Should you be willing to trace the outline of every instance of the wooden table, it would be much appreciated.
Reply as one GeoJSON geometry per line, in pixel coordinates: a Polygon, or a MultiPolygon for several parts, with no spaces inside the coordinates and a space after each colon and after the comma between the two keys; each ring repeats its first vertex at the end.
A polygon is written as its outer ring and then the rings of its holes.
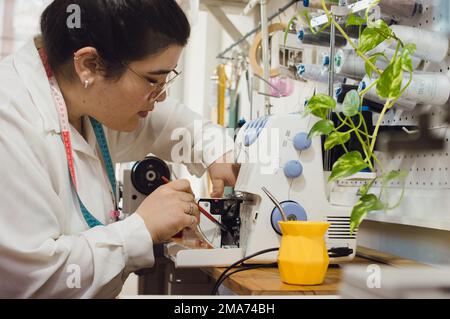
{"type": "MultiPolygon", "coordinates": [[[[298,295],[335,296],[339,294],[342,277],[343,267],[347,264],[343,262],[340,266],[330,266],[323,284],[318,286],[297,286],[284,284],[281,280],[278,268],[270,268],[249,270],[237,273],[226,279],[223,284],[233,292],[239,295],[273,295],[298,295]]],[[[377,264],[381,266],[402,267],[421,265],[417,262],[359,246],[357,249],[357,256],[353,261],[346,263],[353,265],[366,265],[377,264]]],[[[173,241],[184,246],[194,248],[207,248],[198,239],[194,234],[190,234],[184,239],[174,239],[173,241]],[[193,240],[196,243],[188,242],[193,240]]],[[[216,281],[227,268],[202,268],[201,270],[207,274],[216,281]]],[[[168,256],[167,257],[174,258],[174,256],[168,256]]]]}
{"type": "MultiPolygon", "coordinates": [[[[341,266],[331,266],[328,270],[324,284],[317,286],[299,286],[289,285],[282,283],[279,273],[278,268],[250,270],[238,273],[233,275],[224,281],[225,286],[238,295],[276,295],[335,296],[339,294],[339,288],[342,276],[342,266],[346,265],[341,263],[341,266]]],[[[358,247],[358,255],[353,261],[348,263],[354,265],[365,265],[376,264],[395,267],[418,265],[416,262],[404,259],[391,255],[382,253],[362,247],[358,247]]],[[[224,272],[225,268],[206,268],[201,269],[217,281],[220,275],[224,272]]]]}

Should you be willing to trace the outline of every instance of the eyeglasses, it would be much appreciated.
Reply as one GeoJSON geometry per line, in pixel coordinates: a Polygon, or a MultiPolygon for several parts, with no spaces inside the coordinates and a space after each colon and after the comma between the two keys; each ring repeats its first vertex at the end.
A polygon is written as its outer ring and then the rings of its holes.
{"type": "Polygon", "coordinates": [[[125,67],[137,76],[142,79],[150,86],[152,91],[150,95],[150,99],[154,101],[156,101],[163,94],[167,91],[174,82],[177,77],[179,77],[182,72],[181,71],[179,72],[175,69],[171,71],[168,76],[168,80],[163,83],[153,83],[151,82],[143,76],[138,73],[131,68],[126,65],[125,66],[125,67]]]}

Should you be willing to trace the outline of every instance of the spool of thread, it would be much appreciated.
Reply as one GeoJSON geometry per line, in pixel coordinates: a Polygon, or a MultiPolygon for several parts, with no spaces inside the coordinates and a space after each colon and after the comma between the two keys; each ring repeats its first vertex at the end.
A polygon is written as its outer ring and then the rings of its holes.
{"type": "MultiPolygon", "coordinates": [[[[365,62],[352,50],[337,50],[335,58],[335,70],[337,74],[340,74],[354,79],[361,80],[366,74],[365,62]]],[[[381,69],[385,69],[389,65],[380,59],[377,63],[376,66],[381,69]]]]}
{"type": "Polygon", "coordinates": [[[419,15],[423,14],[423,5],[419,2],[415,0],[382,0],[379,4],[381,10],[384,14],[399,18],[412,18],[419,15]]]}
{"type": "MultiPolygon", "coordinates": [[[[352,38],[356,39],[359,38],[360,33],[360,29],[359,26],[342,26],[347,34],[348,35],[352,38]]],[[[361,32],[365,30],[367,26],[368,25],[363,25],[361,28],[361,32]]]]}
{"type": "MultiPolygon", "coordinates": [[[[389,60],[392,60],[395,54],[395,50],[387,47],[383,44],[381,44],[378,48],[373,51],[375,54],[375,52],[379,52],[379,53],[383,52],[389,60]]],[[[413,70],[417,70],[423,61],[422,59],[414,55],[412,56],[411,57],[412,64],[413,66],[413,70]]]]}
{"type": "MultiPolygon", "coordinates": [[[[367,92],[365,96],[364,97],[365,100],[368,100],[380,105],[384,106],[386,100],[380,98],[376,93],[376,89],[374,87],[371,91],[367,92]]],[[[395,105],[402,108],[406,109],[411,110],[415,108],[417,104],[417,102],[411,101],[401,98],[396,102],[396,104],[395,105]]],[[[372,84],[374,80],[370,79],[369,79],[367,75],[360,83],[359,87],[359,91],[363,90],[368,86],[372,84]]]]}
{"type": "Polygon", "coordinates": [[[311,64],[306,64],[302,63],[297,66],[297,75],[306,80],[317,82],[324,83],[328,81],[328,74],[327,69],[319,65],[311,64]]]}
{"type": "MultiPolygon", "coordinates": [[[[448,77],[442,74],[428,73],[414,73],[412,82],[411,83],[402,96],[399,102],[412,105],[413,107],[418,104],[433,105],[440,106],[444,105],[449,101],[450,95],[450,82],[448,77]],[[407,99],[407,102],[403,101],[407,99]]],[[[378,97],[376,93],[376,88],[374,87],[366,94],[366,98],[377,102],[378,97]]],[[[361,89],[370,85],[375,80],[370,79],[366,76],[361,83],[360,88],[361,89]]],[[[403,81],[403,87],[407,84],[409,78],[405,77],[403,81]]]]}
{"type": "MultiPolygon", "coordinates": [[[[359,33],[360,29],[359,26],[347,26],[344,24],[342,24],[340,25],[347,35],[351,37],[356,39],[359,38],[359,33]]],[[[330,33],[331,29],[330,27],[329,27],[322,31],[329,33],[330,33]]],[[[367,26],[367,25],[363,25],[361,28],[361,33],[367,26]]],[[[336,32],[338,33],[336,34],[341,35],[339,31],[336,32]]]]}
{"type": "MultiPolygon", "coordinates": [[[[300,42],[305,45],[313,45],[327,47],[330,45],[330,36],[331,38],[330,32],[324,31],[320,32],[317,34],[313,34],[310,29],[302,29],[296,34],[300,42]]],[[[335,44],[338,48],[346,46],[347,42],[345,38],[341,34],[336,34],[335,39],[335,44]]]]}
{"type": "MultiPolygon", "coordinates": [[[[392,25],[391,28],[396,35],[406,44],[415,44],[417,49],[414,55],[422,59],[438,63],[442,62],[447,56],[449,49],[449,41],[447,35],[442,33],[410,27],[398,25],[392,25]]],[[[396,41],[391,41],[390,46],[391,49],[395,49],[396,45],[396,41]]]]}
{"type": "MultiPolygon", "coordinates": [[[[327,83],[329,78],[328,68],[324,67],[320,65],[312,64],[302,64],[304,63],[297,65],[297,75],[306,80],[321,83],[327,83]]],[[[343,82],[345,78],[341,76],[337,75],[335,77],[335,81],[338,82],[343,82]]]]}
{"type": "MultiPolygon", "coordinates": [[[[344,75],[350,78],[360,80],[366,75],[365,62],[357,55],[355,51],[351,50],[341,50],[336,51],[335,62],[335,72],[339,74],[344,75]]],[[[388,67],[388,62],[385,58],[381,57],[377,60],[376,65],[379,69],[383,70],[388,67]]],[[[413,56],[411,58],[414,71],[421,65],[422,61],[420,58],[413,56]]],[[[380,52],[384,52],[389,60],[393,58],[395,51],[391,49],[387,48],[386,49],[377,51],[380,52]]],[[[374,50],[371,54],[376,52],[374,50]]]]}

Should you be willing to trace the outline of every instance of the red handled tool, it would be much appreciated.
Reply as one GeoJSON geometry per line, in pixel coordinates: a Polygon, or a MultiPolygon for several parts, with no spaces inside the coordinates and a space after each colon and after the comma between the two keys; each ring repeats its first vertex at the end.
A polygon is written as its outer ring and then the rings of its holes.
{"type": "MultiPolygon", "coordinates": [[[[221,228],[222,231],[228,232],[228,230],[226,226],[221,223],[216,219],[209,213],[198,204],[196,204],[196,205],[200,212],[212,222],[214,223],[221,228]]],[[[161,177],[161,178],[164,183],[167,184],[171,181],[164,176],[161,177]]]]}

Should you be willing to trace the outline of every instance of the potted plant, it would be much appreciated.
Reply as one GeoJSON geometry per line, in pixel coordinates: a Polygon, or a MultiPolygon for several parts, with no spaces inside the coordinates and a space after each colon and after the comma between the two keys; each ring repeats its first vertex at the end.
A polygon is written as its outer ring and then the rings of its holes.
{"type": "MultiPolygon", "coordinates": [[[[368,213],[374,211],[386,211],[394,209],[399,206],[403,197],[407,172],[399,171],[386,171],[382,164],[378,159],[375,153],[375,148],[381,125],[386,114],[395,104],[411,83],[413,75],[413,67],[411,57],[415,51],[415,45],[405,44],[398,38],[385,21],[381,20],[370,21],[369,14],[379,0],[366,10],[365,17],[361,17],[354,14],[349,15],[346,22],[346,26],[359,26],[360,30],[358,43],[349,37],[341,25],[342,21],[337,21],[328,8],[325,0],[322,0],[322,6],[329,22],[317,30],[311,27],[311,21],[308,11],[302,12],[313,33],[318,33],[334,24],[337,29],[353,48],[358,56],[365,61],[367,75],[375,80],[370,85],[363,89],[350,91],[346,96],[343,105],[343,114],[335,113],[339,121],[338,125],[329,119],[330,112],[336,111],[336,102],[334,98],[323,94],[317,94],[310,99],[305,110],[306,114],[312,114],[320,119],[313,127],[309,134],[310,138],[317,136],[326,136],[324,147],[327,152],[340,145],[344,149],[344,153],[334,164],[328,181],[331,182],[350,177],[357,173],[367,169],[376,174],[375,178],[359,188],[357,195],[359,200],[353,208],[351,218],[351,232],[357,228],[368,213]],[[368,126],[362,114],[362,102],[366,93],[375,87],[380,100],[386,101],[372,133],[369,133],[368,126]],[[394,204],[390,204],[387,195],[388,184],[396,179],[402,182],[403,188],[401,198],[394,204]],[[395,55],[390,59],[380,50],[375,50],[378,46],[389,39],[396,42],[395,55]],[[345,144],[350,140],[352,135],[359,141],[362,151],[348,151],[345,144]],[[384,69],[380,69],[376,66],[379,59],[385,59],[388,66],[384,69]],[[381,191],[375,192],[373,187],[377,184],[381,185],[381,191]]],[[[289,23],[287,30],[298,16],[294,16],[289,23]]]]}

